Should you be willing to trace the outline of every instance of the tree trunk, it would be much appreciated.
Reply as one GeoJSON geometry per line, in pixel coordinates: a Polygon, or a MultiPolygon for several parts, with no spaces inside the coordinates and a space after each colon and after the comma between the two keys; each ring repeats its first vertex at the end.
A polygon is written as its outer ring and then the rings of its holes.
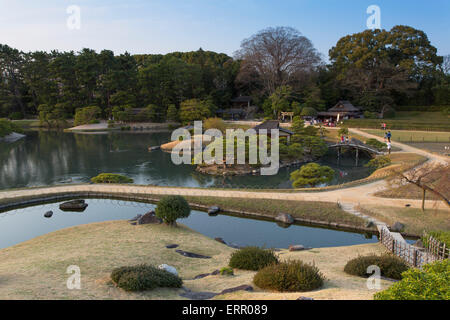
{"type": "Polygon", "coordinates": [[[425,211],[425,205],[426,193],[426,189],[423,189],[422,202],[422,211],[425,211]]]}

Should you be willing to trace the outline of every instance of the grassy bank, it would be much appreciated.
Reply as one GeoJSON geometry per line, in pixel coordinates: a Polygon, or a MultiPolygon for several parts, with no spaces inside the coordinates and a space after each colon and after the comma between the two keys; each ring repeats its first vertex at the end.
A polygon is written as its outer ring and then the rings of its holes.
{"type": "Polygon", "coordinates": [[[349,127],[358,128],[380,129],[383,122],[387,124],[387,128],[393,130],[413,130],[436,131],[443,131],[450,132],[449,119],[449,115],[444,115],[440,112],[421,112],[417,111],[415,112],[397,112],[395,117],[391,119],[353,119],[345,120],[344,124],[349,127]]]}
{"type": "MultiPolygon", "coordinates": [[[[74,227],[57,231],[5,249],[0,250],[0,299],[185,299],[179,296],[183,289],[158,289],[137,293],[129,293],[115,287],[110,280],[110,271],[119,266],[145,263],[156,265],[164,263],[174,266],[178,271],[183,279],[185,287],[195,292],[202,291],[215,292],[245,284],[251,285],[255,288],[254,292],[241,292],[215,297],[220,299],[296,299],[300,296],[306,296],[318,299],[371,299],[374,291],[366,289],[366,279],[347,275],[343,271],[346,262],[360,255],[385,252],[384,248],[378,243],[345,247],[323,248],[300,252],[290,252],[283,250],[277,253],[281,260],[298,259],[310,263],[314,262],[325,275],[327,279],[321,289],[305,293],[285,293],[265,292],[255,287],[252,281],[255,272],[235,270],[235,276],[211,276],[197,280],[191,280],[196,275],[213,271],[227,265],[229,256],[235,250],[180,225],[177,229],[162,225],[131,226],[127,221],[111,221],[74,227]],[[70,274],[66,274],[67,266],[79,265],[81,273],[81,290],[68,290],[66,284],[70,274]],[[182,250],[208,255],[213,259],[194,259],[185,257],[177,253],[172,249],[166,249],[165,245],[174,243],[179,244],[182,250]]],[[[392,283],[382,280],[382,290],[392,283]]]]}
{"type": "MultiPolygon", "coordinates": [[[[392,141],[403,142],[445,142],[450,143],[450,132],[437,132],[417,131],[395,130],[391,130],[392,136],[392,141]]],[[[384,130],[369,129],[363,131],[380,137],[384,137],[384,130]]]]}
{"type": "Polygon", "coordinates": [[[365,224],[365,220],[350,214],[340,209],[337,203],[321,202],[282,200],[258,199],[232,198],[208,197],[193,197],[189,196],[185,198],[191,203],[194,203],[209,206],[217,205],[225,211],[229,210],[238,211],[246,211],[254,213],[258,213],[266,216],[275,218],[281,213],[286,213],[290,214],[295,218],[307,220],[313,220],[322,221],[330,223],[338,223],[345,224],[356,227],[363,227],[365,224]]]}
{"type": "Polygon", "coordinates": [[[361,205],[359,208],[363,213],[383,221],[386,223],[391,225],[398,221],[405,225],[405,233],[414,234],[418,236],[421,236],[424,230],[448,231],[450,228],[449,210],[444,209],[443,204],[438,208],[432,208],[430,204],[424,212],[417,208],[400,208],[388,207],[380,205],[375,206],[373,205],[361,205]]]}

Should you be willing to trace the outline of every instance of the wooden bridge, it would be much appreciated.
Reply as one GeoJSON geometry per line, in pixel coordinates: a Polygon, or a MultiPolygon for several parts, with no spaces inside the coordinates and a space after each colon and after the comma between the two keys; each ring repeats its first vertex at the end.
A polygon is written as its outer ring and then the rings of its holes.
{"type": "Polygon", "coordinates": [[[346,143],[338,143],[329,145],[329,148],[336,148],[338,152],[338,158],[339,160],[343,148],[348,148],[355,149],[356,151],[356,156],[355,163],[356,161],[356,166],[358,165],[359,157],[359,150],[364,151],[371,155],[371,156],[378,155],[382,155],[385,153],[381,151],[380,151],[373,147],[365,144],[356,139],[352,139],[350,142],[346,143]]]}

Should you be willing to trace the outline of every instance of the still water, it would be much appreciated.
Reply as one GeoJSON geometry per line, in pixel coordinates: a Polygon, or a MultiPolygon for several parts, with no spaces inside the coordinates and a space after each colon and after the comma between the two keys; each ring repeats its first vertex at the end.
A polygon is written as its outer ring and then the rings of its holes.
{"type": "MultiPolygon", "coordinates": [[[[124,174],[134,179],[136,184],[148,184],[166,186],[175,186],[194,187],[291,188],[291,184],[289,180],[290,173],[298,167],[280,169],[277,175],[269,176],[214,177],[197,173],[191,165],[176,165],[172,163],[170,154],[160,151],[148,152],[148,146],[158,146],[169,141],[170,132],[147,133],[139,132],[119,132],[100,134],[79,134],[58,132],[36,131],[29,131],[26,138],[11,144],[0,143],[0,189],[16,188],[73,183],[80,183],[89,182],[90,178],[103,172],[124,174]]],[[[360,159],[360,167],[354,167],[354,158],[350,155],[341,159],[338,166],[336,162],[338,156],[331,150],[319,163],[329,165],[336,171],[336,175],[331,184],[338,184],[366,177],[370,173],[363,166],[367,159],[360,159]]]]}
{"type": "MultiPolygon", "coordinates": [[[[179,220],[180,223],[211,238],[220,237],[229,243],[241,246],[250,245],[264,246],[268,248],[285,248],[293,244],[301,244],[305,246],[315,248],[353,245],[378,242],[376,237],[367,238],[362,234],[296,225],[292,225],[288,228],[281,227],[275,222],[238,217],[226,215],[210,216],[206,212],[192,211],[188,218],[179,220]]],[[[90,206],[82,213],[59,211],[59,203],[47,204],[14,210],[8,212],[0,213],[0,248],[5,248],[50,232],[73,226],[103,221],[131,219],[138,214],[143,214],[153,209],[156,205],[115,200],[95,199],[85,200],[90,206]],[[45,218],[44,213],[51,210],[55,214],[50,218],[45,218]]]]}

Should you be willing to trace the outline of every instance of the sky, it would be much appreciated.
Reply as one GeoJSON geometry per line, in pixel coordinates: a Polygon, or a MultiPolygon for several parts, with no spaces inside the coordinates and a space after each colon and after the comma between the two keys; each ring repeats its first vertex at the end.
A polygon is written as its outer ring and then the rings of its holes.
{"type": "Polygon", "coordinates": [[[231,55],[239,49],[241,41],[266,27],[285,26],[294,27],[310,40],[326,60],[328,51],[341,37],[367,29],[366,21],[370,15],[366,11],[370,5],[379,5],[381,16],[381,28],[388,30],[398,24],[408,25],[426,32],[432,44],[437,48],[440,55],[450,54],[450,0],[263,0],[130,0],[126,1],[108,0],[0,0],[0,43],[25,51],[43,50],[78,51],[86,47],[99,51],[103,49],[113,50],[117,54],[127,51],[133,54],[150,53],[166,53],[176,51],[208,50],[225,53],[231,55]],[[74,11],[67,12],[68,7],[74,5],[80,9],[80,28],[69,28],[67,24],[68,20],[73,24],[74,11]]]}

